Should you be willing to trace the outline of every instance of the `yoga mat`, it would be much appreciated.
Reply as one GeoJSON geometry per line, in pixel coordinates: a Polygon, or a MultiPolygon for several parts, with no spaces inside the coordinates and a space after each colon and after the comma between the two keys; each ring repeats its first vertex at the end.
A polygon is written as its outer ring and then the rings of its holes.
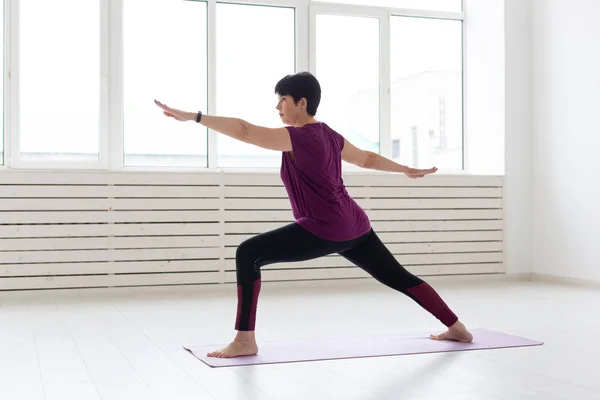
{"type": "Polygon", "coordinates": [[[210,367],[226,367],[295,362],[316,361],[339,359],[418,354],[493,349],[542,345],[542,342],[481,328],[470,330],[474,338],[473,343],[461,343],[453,341],[436,341],[429,338],[430,334],[406,335],[387,335],[318,339],[269,342],[258,343],[259,351],[258,355],[226,359],[207,357],[207,353],[223,348],[226,344],[216,345],[182,346],[188,351],[210,367]]]}

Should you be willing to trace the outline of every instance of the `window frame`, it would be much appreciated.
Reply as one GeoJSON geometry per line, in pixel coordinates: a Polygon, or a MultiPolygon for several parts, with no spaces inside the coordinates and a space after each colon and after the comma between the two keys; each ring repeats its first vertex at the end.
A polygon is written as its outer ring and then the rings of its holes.
{"type": "Polygon", "coordinates": [[[5,82],[5,91],[9,92],[9,104],[7,104],[9,111],[5,115],[9,121],[5,125],[5,135],[9,135],[10,153],[9,157],[5,157],[4,167],[19,169],[75,169],[86,170],[109,169],[108,157],[109,149],[109,130],[107,117],[109,105],[109,47],[108,43],[109,27],[109,0],[99,0],[100,36],[99,50],[100,54],[100,82],[98,93],[100,97],[99,124],[99,155],[98,160],[77,162],[67,161],[23,161],[20,156],[20,125],[19,121],[20,105],[20,87],[19,83],[20,75],[20,48],[19,44],[20,20],[20,9],[18,0],[7,0],[5,12],[9,16],[9,20],[5,20],[5,25],[8,25],[9,39],[5,43],[8,62],[8,78],[5,82]]]}
{"type": "Polygon", "coordinates": [[[391,132],[392,128],[391,115],[391,88],[392,84],[391,77],[391,19],[396,16],[422,18],[452,20],[462,21],[462,53],[461,57],[463,61],[462,76],[462,107],[463,113],[462,118],[463,122],[462,135],[463,139],[462,150],[462,160],[463,170],[466,169],[465,129],[464,125],[465,117],[465,86],[466,82],[465,65],[465,41],[464,12],[446,12],[358,5],[346,4],[311,2],[310,9],[310,52],[309,59],[311,72],[316,74],[316,16],[320,14],[330,15],[368,17],[379,19],[379,107],[379,140],[380,154],[389,158],[392,154],[392,143],[391,132]]]}
{"type": "MultiPolygon", "coordinates": [[[[123,45],[122,40],[123,0],[100,0],[100,38],[101,82],[99,93],[101,97],[100,122],[100,152],[98,161],[88,162],[40,162],[24,161],[20,159],[19,139],[19,25],[19,0],[5,0],[4,29],[4,163],[0,165],[0,170],[9,169],[101,170],[120,171],[206,171],[235,170],[248,171],[244,168],[225,168],[217,166],[219,133],[209,129],[207,136],[208,161],[206,167],[124,167],[123,152],[124,133],[123,124],[123,45]]],[[[390,25],[392,16],[414,17],[457,20],[462,22],[462,102],[463,140],[462,145],[463,173],[468,171],[468,143],[466,122],[467,113],[466,29],[464,3],[462,12],[448,12],[321,2],[309,0],[191,0],[207,3],[207,80],[208,88],[207,95],[208,107],[205,111],[210,114],[219,113],[216,109],[216,39],[216,13],[217,3],[291,7],[295,8],[295,70],[316,72],[316,14],[325,14],[379,18],[379,78],[380,82],[379,107],[379,122],[380,154],[391,158],[392,151],[391,128],[391,85],[390,44],[391,38],[390,25]]]]}

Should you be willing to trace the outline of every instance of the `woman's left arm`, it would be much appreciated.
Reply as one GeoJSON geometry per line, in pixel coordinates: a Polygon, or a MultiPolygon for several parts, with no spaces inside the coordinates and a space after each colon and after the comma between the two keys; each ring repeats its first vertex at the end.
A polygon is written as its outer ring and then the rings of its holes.
{"type": "MultiPolygon", "coordinates": [[[[292,147],[290,135],[286,128],[270,128],[254,125],[238,118],[222,117],[203,114],[199,123],[210,129],[246,143],[252,144],[267,149],[279,151],[291,151],[292,147]]],[[[163,110],[165,115],[173,118],[179,121],[196,121],[197,113],[183,111],[171,108],[155,100],[155,103],[163,110]]]]}

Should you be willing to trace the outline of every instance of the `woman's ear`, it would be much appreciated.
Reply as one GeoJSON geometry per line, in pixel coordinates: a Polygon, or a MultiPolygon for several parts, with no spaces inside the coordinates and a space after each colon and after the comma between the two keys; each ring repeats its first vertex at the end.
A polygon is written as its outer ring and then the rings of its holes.
{"type": "Polygon", "coordinates": [[[306,110],[307,108],[307,99],[303,97],[303,98],[300,99],[299,104],[299,105],[302,110],[306,110]]]}

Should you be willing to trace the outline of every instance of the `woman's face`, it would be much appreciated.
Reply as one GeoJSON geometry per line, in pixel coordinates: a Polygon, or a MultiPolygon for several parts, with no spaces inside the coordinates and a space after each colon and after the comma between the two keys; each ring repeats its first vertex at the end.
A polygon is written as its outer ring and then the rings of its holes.
{"type": "Polygon", "coordinates": [[[298,119],[300,115],[301,111],[306,110],[302,106],[304,99],[300,100],[296,106],[293,98],[287,94],[283,96],[279,96],[278,101],[276,108],[279,112],[281,120],[285,124],[293,125],[298,119]]]}

